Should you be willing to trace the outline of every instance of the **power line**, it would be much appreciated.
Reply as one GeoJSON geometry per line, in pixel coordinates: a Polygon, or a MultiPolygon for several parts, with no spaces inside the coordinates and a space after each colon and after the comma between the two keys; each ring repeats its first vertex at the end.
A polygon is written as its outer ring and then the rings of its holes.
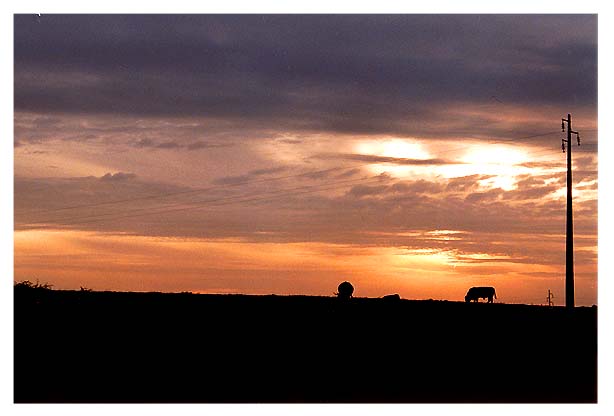
{"type": "MultiPolygon", "coordinates": [[[[304,176],[314,175],[342,169],[349,169],[346,167],[337,167],[316,171],[305,172],[298,174],[284,176],[272,178],[265,178],[257,180],[251,180],[219,185],[203,188],[199,188],[182,191],[151,195],[139,197],[135,197],[118,200],[99,202],[95,203],[69,206],[35,211],[30,211],[42,213],[59,211],[73,209],[95,207],[97,206],[119,204],[120,203],[159,198],[196,193],[204,192],[222,188],[233,187],[248,184],[266,182],[286,179],[304,176]]],[[[371,163],[367,163],[359,166],[363,166],[371,163]]]]}
{"type": "MultiPolygon", "coordinates": [[[[149,212],[138,214],[113,217],[114,218],[106,218],[88,221],[64,224],[62,225],[73,225],[78,224],[78,225],[109,220],[114,220],[152,215],[161,214],[165,214],[170,212],[174,212],[203,209],[211,207],[223,206],[236,203],[244,203],[266,201],[270,201],[280,197],[284,197],[301,195],[316,192],[338,189],[348,186],[347,184],[340,187],[339,186],[327,187],[291,193],[261,197],[251,198],[235,201],[230,201],[209,205],[192,206],[168,210],[164,210],[153,212],[149,212]]],[[[375,182],[378,178],[372,178],[368,180],[375,182]]]]}
{"type": "MultiPolygon", "coordinates": [[[[68,206],[63,207],[39,210],[34,210],[29,212],[43,213],[60,211],[73,209],[86,208],[108,205],[112,205],[143,200],[155,199],[181,195],[186,195],[210,191],[222,188],[235,187],[249,184],[262,183],[307,176],[321,174],[338,170],[351,170],[373,164],[384,163],[392,163],[394,162],[371,162],[342,167],[337,167],[320,170],[304,172],[302,173],[271,178],[256,179],[226,184],[217,185],[209,187],[192,189],[188,190],[128,198],[118,200],[98,202],[94,203],[68,206]]],[[[557,133],[556,131],[535,134],[516,138],[495,140],[487,140],[486,143],[506,143],[538,137],[541,137],[557,133]]],[[[437,153],[440,154],[447,154],[468,147],[462,144],[461,146],[437,153]]]]}
{"type": "MultiPolygon", "coordinates": [[[[385,161],[383,162],[371,162],[348,166],[331,168],[314,171],[303,172],[298,174],[288,175],[272,178],[266,178],[254,180],[250,180],[203,188],[139,197],[127,198],[119,200],[77,205],[46,210],[34,212],[56,212],[69,209],[86,208],[144,200],[162,198],[172,196],[194,194],[221,188],[231,187],[249,184],[276,181],[286,179],[320,174],[340,170],[346,170],[350,171],[365,166],[380,163],[390,163],[385,161]]],[[[245,201],[231,201],[232,199],[249,198],[262,193],[248,195],[238,195],[209,200],[176,202],[165,206],[163,211],[151,211],[151,208],[132,209],[132,212],[148,211],[142,215],[150,215],[165,212],[173,212],[168,210],[169,208],[187,204],[192,204],[213,203],[227,201],[231,203],[242,202],[245,201]]],[[[37,223],[62,221],[66,219],[74,220],[93,219],[108,216],[114,218],[122,213],[118,212],[114,212],[78,217],[51,219],[37,223]]],[[[506,143],[520,140],[546,136],[554,134],[559,132],[545,132],[511,139],[491,140],[485,141],[488,143],[506,143]]],[[[273,191],[273,194],[307,188],[315,188],[317,185],[286,189],[273,191]]],[[[465,145],[460,146],[443,152],[438,152],[438,154],[446,154],[468,147],[465,145]]],[[[352,179],[352,180],[336,182],[327,184],[321,184],[318,186],[326,186],[348,182],[359,181],[363,179],[352,179]]]]}
{"type": "MultiPolygon", "coordinates": [[[[33,225],[43,223],[69,220],[71,221],[60,225],[67,225],[84,224],[95,222],[160,214],[196,209],[201,209],[213,206],[220,206],[239,203],[246,203],[260,201],[268,201],[287,196],[292,196],[321,191],[343,188],[351,184],[373,182],[381,180],[378,176],[373,176],[375,177],[351,179],[346,180],[314,185],[308,185],[271,191],[264,193],[258,193],[246,195],[237,195],[220,198],[195,201],[182,202],[166,205],[163,209],[155,208],[145,208],[133,209],[129,215],[124,215],[120,212],[105,213],[89,215],[78,217],[67,217],[50,219],[34,222],[24,223],[20,225],[33,225]],[[174,207],[179,207],[186,204],[191,204],[189,206],[176,209],[168,209],[174,207]],[[138,215],[137,212],[143,212],[138,215]]],[[[560,151],[554,152],[550,152],[550,154],[560,154],[560,151]]]]}
{"type": "MultiPolygon", "coordinates": [[[[202,209],[212,207],[223,206],[231,204],[269,201],[290,196],[295,196],[310,193],[344,188],[353,183],[374,183],[380,181],[379,177],[375,176],[370,178],[362,178],[323,184],[278,190],[271,192],[264,196],[257,194],[227,197],[214,200],[192,201],[190,206],[172,209],[167,206],[163,209],[152,210],[143,208],[143,209],[132,210],[132,213],[123,216],[121,212],[99,214],[76,218],[72,217],[71,222],[59,224],[60,226],[81,225],[111,220],[119,220],[121,219],[163,214],[182,211],[202,209]],[[148,211],[135,214],[134,211],[148,211]],[[192,205],[200,202],[201,205],[192,205]],[[298,192],[292,191],[303,190],[298,192]]],[[[23,223],[20,225],[40,225],[42,221],[36,222],[23,223]]],[[[61,221],[68,218],[47,220],[47,222],[54,222],[61,221]]],[[[181,204],[174,204],[173,206],[183,205],[181,204]]]]}
{"type": "Polygon", "coordinates": [[[190,206],[173,209],[166,209],[170,207],[177,206],[184,204],[174,204],[163,209],[153,211],[149,208],[145,208],[132,210],[133,213],[137,211],[147,211],[139,214],[125,216],[119,215],[122,213],[106,213],[73,218],[50,219],[43,221],[25,223],[20,225],[34,225],[49,222],[62,221],[66,219],[70,219],[72,221],[61,225],[87,224],[86,223],[117,219],[159,214],[189,210],[206,208],[210,206],[219,206],[231,204],[265,200],[280,196],[292,196],[307,193],[338,189],[345,187],[354,183],[361,182],[367,183],[372,182],[376,182],[382,180],[377,176],[372,177],[346,180],[329,183],[285,189],[270,192],[270,195],[263,197],[261,193],[249,195],[235,196],[210,200],[193,201],[190,206]],[[302,192],[289,193],[284,195],[285,193],[304,189],[309,188],[302,192]],[[80,221],[84,219],[93,219],[90,221],[80,221]],[[244,198],[234,201],[229,199],[244,198]],[[111,218],[99,218],[107,216],[111,218]],[[202,204],[196,206],[192,204],[202,204]],[[342,186],[336,186],[342,184],[342,186]]]}

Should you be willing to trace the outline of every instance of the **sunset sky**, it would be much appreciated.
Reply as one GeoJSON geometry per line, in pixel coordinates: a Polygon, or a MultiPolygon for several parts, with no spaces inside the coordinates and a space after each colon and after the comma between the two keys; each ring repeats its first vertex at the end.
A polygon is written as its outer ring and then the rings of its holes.
{"type": "Polygon", "coordinates": [[[573,145],[576,305],[597,304],[597,15],[48,15],[15,15],[14,33],[14,279],[46,282],[58,289],[76,289],[219,293],[332,295],[342,280],[353,282],[356,297],[377,297],[396,292],[405,298],[462,300],[470,286],[495,286],[499,302],[543,304],[550,288],[556,305],[564,305],[565,251],[566,156],[561,150],[561,119],[571,112],[574,130],[581,132],[581,146],[573,145]]]}

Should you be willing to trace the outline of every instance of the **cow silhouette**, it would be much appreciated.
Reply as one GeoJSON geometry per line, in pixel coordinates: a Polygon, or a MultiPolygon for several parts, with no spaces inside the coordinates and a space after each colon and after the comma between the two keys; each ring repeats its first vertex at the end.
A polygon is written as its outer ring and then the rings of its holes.
{"type": "Polygon", "coordinates": [[[470,302],[472,301],[479,302],[479,298],[488,299],[488,303],[493,303],[493,296],[496,300],[496,293],[494,287],[471,287],[468,291],[465,297],[465,302],[470,302]]]}
{"type": "Polygon", "coordinates": [[[343,299],[347,299],[351,298],[354,290],[354,288],[350,282],[345,281],[338,285],[338,292],[336,293],[337,297],[343,299]]]}

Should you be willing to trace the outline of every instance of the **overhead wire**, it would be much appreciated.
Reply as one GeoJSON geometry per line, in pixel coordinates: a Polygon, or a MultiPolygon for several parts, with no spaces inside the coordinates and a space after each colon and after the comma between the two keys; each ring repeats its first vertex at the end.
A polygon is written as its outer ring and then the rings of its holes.
{"type": "MultiPolygon", "coordinates": [[[[217,189],[252,184],[263,183],[306,176],[306,177],[340,170],[352,170],[369,165],[387,163],[394,163],[387,161],[371,162],[354,165],[304,172],[296,174],[270,178],[255,179],[214,186],[167,193],[121,199],[112,201],[104,201],[95,203],[76,205],[33,212],[40,213],[55,212],[72,209],[87,208],[130,202],[168,197],[173,196],[194,194],[217,189]]],[[[101,220],[125,218],[144,215],[154,215],[160,213],[172,212],[181,210],[202,208],[204,206],[194,206],[194,204],[208,204],[226,201],[228,203],[249,202],[251,197],[257,196],[261,201],[263,193],[259,192],[258,194],[246,195],[235,195],[211,200],[189,201],[175,202],[160,208],[142,208],[132,209],[133,216],[121,216],[122,212],[104,213],[78,217],[48,219],[44,221],[31,222],[21,225],[28,225],[67,220],[74,221],[97,219],[101,217],[108,217],[101,220]],[[167,209],[191,203],[190,206],[172,210],[167,209]],[[141,214],[134,214],[141,211],[148,211],[141,214]]],[[[273,195],[306,188],[311,189],[307,192],[314,192],[332,189],[326,187],[336,184],[357,182],[374,178],[362,178],[343,181],[273,191],[273,195]]],[[[511,143],[516,141],[552,135],[560,131],[549,131],[525,136],[507,139],[494,139],[486,140],[487,143],[511,143]]],[[[439,155],[450,153],[467,147],[467,144],[462,146],[436,153],[439,155]]],[[[547,154],[555,154],[549,150],[547,154]]]]}
{"type": "MultiPolygon", "coordinates": [[[[174,212],[203,209],[212,207],[223,206],[235,203],[240,203],[266,201],[272,200],[276,198],[283,197],[301,195],[310,193],[343,188],[349,186],[346,184],[340,187],[338,186],[319,186],[317,188],[296,192],[287,192],[292,190],[284,190],[284,193],[277,195],[262,196],[253,198],[248,198],[236,201],[217,201],[220,203],[195,205],[167,210],[149,211],[144,213],[119,216],[115,216],[111,218],[99,218],[86,221],[79,221],[64,223],[60,225],[79,225],[103,221],[110,220],[114,220],[161,214],[165,214],[170,212],[174,212]]],[[[374,183],[380,180],[377,176],[369,178],[361,178],[360,181],[367,183],[373,182],[374,183]]],[[[31,223],[30,225],[35,225],[31,223]]]]}
{"type": "MultiPolygon", "coordinates": [[[[365,162],[367,163],[356,164],[348,166],[336,167],[313,171],[309,171],[296,174],[269,178],[254,179],[217,185],[201,188],[170,192],[159,194],[141,196],[109,201],[105,201],[53,208],[33,210],[29,212],[43,213],[93,207],[145,200],[163,198],[174,196],[185,195],[211,191],[222,188],[235,187],[250,184],[255,184],[294,178],[315,175],[341,170],[352,170],[379,162],[365,162]]],[[[488,143],[505,143],[550,135],[557,132],[545,132],[516,138],[492,140],[487,140],[488,143]]],[[[447,154],[458,150],[467,146],[465,144],[460,146],[446,151],[438,152],[438,154],[447,154]]],[[[381,163],[393,163],[392,161],[386,162],[382,161],[381,163]]]]}
{"type": "Polygon", "coordinates": [[[201,188],[193,188],[188,190],[171,192],[166,193],[127,198],[118,200],[107,201],[54,208],[47,209],[43,210],[31,211],[40,213],[45,212],[50,212],[74,209],[86,208],[130,202],[181,195],[191,194],[210,191],[217,189],[239,186],[243,185],[280,180],[312,175],[320,174],[336,170],[345,169],[342,167],[336,167],[316,171],[312,171],[279,177],[256,179],[217,185],[201,188]]]}
{"type": "MultiPolygon", "coordinates": [[[[132,209],[132,213],[146,211],[143,215],[155,215],[155,214],[185,210],[193,208],[200,208],[208,206],[207,204],[213,204],[216,206],[240,202],[250,201],[252,197],[272,196],[273,197],[289,192],[304,190],[307,192],[315,192],[340,188],[357,183],[361,183],[381,180],[380,175],[358,178],[313,185],[308,185],[265,192],[260,192],[247,195],[237,195],[213,199],[177,203],[163,207],[153,208],[150,207],[146,208],[132,209]],[[182,207],[175,210],[168,210],[173,207],[182,207]]],[[[114,218],[102,218],[105,219],[115,219],[117,214],[123,214],[120,212],[105,213],[74,217],[54,218],[24,224],[31,225],[38,223],[44,223],[56,221],[75,221],[93,219],[101,217],[111,216],[114,218]]]]}

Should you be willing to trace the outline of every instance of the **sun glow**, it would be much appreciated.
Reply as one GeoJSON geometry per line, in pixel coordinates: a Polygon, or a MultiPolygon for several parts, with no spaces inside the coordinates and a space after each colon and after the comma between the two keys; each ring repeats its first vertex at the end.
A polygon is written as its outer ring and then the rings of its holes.
{"type": "Polygon", "coordinates": [[[357,151],[362,154],[372,154],[387,157],[410,159],[419,159],[423,160],[431,158],[431,155],[419,144],[400,139],[390,139],[385,141],[362,143],[357,146],[357,151]]]}
{"type": "Polygon", "coordinates": [[[487,145],[474,143],[466,145],[459,152],[440,154],[430,151],[422,144],[400,139],[389,139],[381,141],[361,142],[356,145],[355,151],[361,154],[404,159],[424,160],[433,159],[448,159],[451,163],[436,164],[432,165],[380,163],[371,165],[370,170],[377,174],[386,172],[396,177],[403,177],[418,176],[422,178],[432,178],[436,177],[451,178],[478,174],[483,175],[491,175],[492,177],[480,181],[480,185],[485,188],[500,188],[506,190],[515,189],[516,176],[532,172],[531,168],[520,166],[521,164],[529,161],[528,153],[513,146],[492,144],[487,145]]]}
{"type": "MultiPolygon", "coordinates": [[[[421,144],[401,139],[394,138],[378,141],[361,142],[354,147],[354,152],[365,155],[370,155],[400,159],[426,160],[434,158],[421,144]]],[[[370,170],[376,174],[387,173],[391,174],[397,177],[405,177],[417,174],[425,169],[423,165],[398,165],[386,163],[374,164],[370,166],[370,170]]]]}
{"type": "Polygon", "coordinates": [[[442,166],[438,168],[442,175],[448,178],[473,175],[475,174],[486,175],[492,175],[492,177],[480,181],[480,185],[486,188],[500,188],[506,190],[510,190],[515,188],[516,178],[518,175],[530,173],[532,168],[520,166],[521,164],[530,161],[526,152],[511,146],[501,145],[489,145],[486,147],[483,145],[472,145],[459,160],[459,164],[454,164],[442,166]]]}
{"type": "Polygon", "coordinates": [[[494,145],[494,146],[485,147],[481,146],[472,149],[464,155],[461,159],[462,162],[472,164],[506,165],[506,166],[519,164],[528,161],[527,154],[523,151],[511,146],[506,146],[494,145]]]}

